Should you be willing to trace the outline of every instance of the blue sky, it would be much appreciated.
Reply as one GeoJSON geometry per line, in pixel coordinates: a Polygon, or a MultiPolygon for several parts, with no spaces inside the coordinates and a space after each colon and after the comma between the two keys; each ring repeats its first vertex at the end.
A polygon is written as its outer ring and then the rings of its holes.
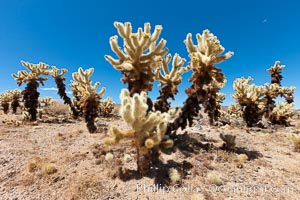
{"type": "MultiPolygon", "coordinates": [[[[227,51],[234,51],[235,55],[230,59],[218,65],[223,71],[228,81],[222,92],[227,94],[224,106],[234,102],[230,96],[233,92],[232,86],[234,79],[243,76],[253,76],[255,84],[263,84],[271,79],[266,69],[273,65],[276,60],[280,60],[286,67],[283,72],[284,79],[281,83],[285,86],[296,86],[295,98],[296,108],[300,108],[299,62],[300,54],[300,14],[299,10],[300,2],[293,0],[271,0],[267,1],[259,0],[225,0],[206,1],[198,0],[172,1],[154,0],[150,1],[136,0],[116,0],[112,1],[80,0],[0,0],[0,92],[18,87],[10,74],[22,69],[21,60],[37,63],[41,61],[62,68],[66,68],[70,71],[67,75],[67,84],[71,79],[71,72],[77,71],[78,67],[88,68],[95,67],[94,81],[100,81],[107,89],[105,96],[110,96],[119,103],[119,93],[122,88],[127,87],[120,82],[121,75],[104,58],[105,54],[114,55],[109,46],[109,37],[118,33],[113,25],[113,21],[131,22],[135,30],[146,22],[150,22],[152,27],[159,24],[163,26],[161,37],[167,40],[167,45],[171,54],[178,53],[188,60],[188,55],[183,41],[188,33],[192,33],[194,39],[196,33],[202,33],[203,29],[208,29],[218,37],[227,51]]],[[[183,81],[179,88],[179,92],[173,105],[181,105],[186,97],[184,90],[191,84],[187,81],[190,73],[183,75],[183,81]]],[[[52,96],[57,99],[56,91],[48,91],[40,90],[42,96],[52,96]]],[[[54,80],[49,80],[43,88],[55,87],[54,80]]],[[[158,94],[155,83],[155,89],[150,94],[152,98],[156,98],[158,94]]]]}

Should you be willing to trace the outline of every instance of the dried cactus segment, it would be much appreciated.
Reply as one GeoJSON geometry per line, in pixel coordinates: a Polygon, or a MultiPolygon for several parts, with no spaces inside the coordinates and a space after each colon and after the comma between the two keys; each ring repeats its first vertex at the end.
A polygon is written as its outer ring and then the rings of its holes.
{"type": "MultiPolygon", "coordinates": [[[[142,174],[147,173],[151,165],[154,160],[158,160],[158,150],[161,144],[164,142],[170,144],[171,142],[167,140],[163,142],[165,134],[167,127],[167,123],[170,116],[166,113],[162,113],[158,111],[154,112],[148,112],[147,97],[146,91],[139,94],[135,94],[131,98],[130,93],[127,89],[123,89],[120,94],[121,102],[121,106],[120,113],[123,119],[131,129],[127,130],[122,130],[114,126],[110,127],[108,134],[111,136],[105,140],[105,144],[117,144],[121,139],[125,138],[129,138],[133,139],[135,146],[137,150],[137,159],[138,171],[142,174]]],[[[164,145],[169,147],[170,145],[164,145]]]]}
{"type": "Polygon", "coordinates": [[[82,70],[84,69],[80,68],[79,67],[78,72],[74,72],[72,75],[74,80],[71,84],[72,91],[79,97],[79,101],[76,103],[82,108],[89,132],[92,133],[96,132],[97,128],[95,125],[95,120],[98,115],[98,110],[100,103],[100,101],[106,89],[103,87],[98,93],[97,90],[100,85],[100,82],[96,82],[93,86],[92,83],[91,77],[94,71],[94,68],[91,68],[84,71],[82,70]]]}
{"type": "Polygon", "coordinates": [[[155,26],[155,29],[153,33],[149,32],[151,28],[149,23],[144,23],[144,29],[138,28],[137,32],[133,34],[131,23],[128,22],[126,23],[115,22],[114,24],[120,36],[122,37],[124,45],[124,49],[121,48],[118,43],[118,36],[112,36],[110,39],[110,45],[113,52],[117,55],[118,59],[115,59],[108,55],[105,55],[105,59],[116,69],[120,71],[125,76],[121,79],[125,83],[129,83],[128,88],[132,96],[135,93],[139,93],[142,91],[150,91],[152,88],[152,83],[155,79],[154,70],[158,68],[159,58],[164,56],[169,50],[165,47],[166,41],[163,39],[158,40],[162,30],[162,26],[155,26]]]}

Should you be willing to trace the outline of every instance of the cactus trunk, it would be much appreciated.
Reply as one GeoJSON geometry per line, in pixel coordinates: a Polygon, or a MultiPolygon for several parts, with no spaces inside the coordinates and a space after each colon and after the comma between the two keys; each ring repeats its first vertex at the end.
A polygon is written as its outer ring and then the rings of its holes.
{"type": "Polygon", "coordinates": [[[259,110],[259,109],[257,105],[253,103],[252,104],[244,105],[241,106],[245,106],[245,111],[244,109],[243,117],[246,122],[248,127],[252,127],[257,125],[257,123],[261,120],[262,116],[262,113],[257,111],[259,110]]]}
{"type": "Polygon", "coordinates": [[[76,120],[78,118],[79,114],[78,112],[72,103],[71,99],[67,96],[66,91],[66,87],[64,83],[65,78],[58,77],[54,79],[56,80],[55,81],[58,89],[58,93],[60,97],[64,100],[64,104],[70,105],[69,106],[73,114],[73,116],[76,120]]]}
{"type": "Polygon", "coordinates": [[[9,103],[7,102],[2,102],[2,105],[4,113],[7,114],[9,109],[9,103]]]}
{"type": "Polygon", "coordinates": [[[95,124],[95,120],[98,114],[97,109],[98,111],[99,101],[99,100],[95,98],[89,98],[85,103],[83,110],[84,110],[84,115],[87,126],[88,129],[90,133],[95,133],[97,129],[96,125],[95,124]]]}
{"type": "Polygon", "coordinates": [[[38,100],[40,93],[36,91],[39,85],[39,83],[34,79],[33,79],[29,81],[24,91],[22,92],[23,94],[24,105],[27,111],[29,112],[30,116],[30,121],[36,121],[37,117],[38,100]]]}
{"type": "Polygon", "coordinates": [[[136,139],[135,141],[136,145],[135,143],[137,154],[137,172],[138,170],[139,174],[144,175],[148,173],[150,169],[150,167],[157,163],[159,160],[159,147],[155,147],[151,149],[145,149],[145,147],[143,147],[144,141],[143,143],[140,139],[136,139]]]}
{"type": "Polygon", "coordinates": [[[167,112],[170,108],[170,102],[166,101],[169,99],[167,98],[172,98],[174,101],[174,94],[172,92],[171,88],[169,86],[165,86],[159,91],[160,95],[157,99],[154,105],[156,111],[167,112]]]}
{"type": "Polygon", "coordinates": [[[17,98],[13,99],[13,100],[11,104],[12,109],[14,114],[16,114],[18,106],[19,107],[20,106],[18,98],[17,98]]]}

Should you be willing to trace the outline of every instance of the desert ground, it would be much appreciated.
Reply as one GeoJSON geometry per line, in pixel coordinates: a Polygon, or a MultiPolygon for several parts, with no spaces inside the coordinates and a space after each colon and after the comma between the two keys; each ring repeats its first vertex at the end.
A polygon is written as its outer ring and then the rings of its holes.
{"type": "Polygon", "coordinates": [[[141,176],[136,172],[135,149],[131,147],[129,141],[124,141],[120,144],[115,146],[106,146],[102,143],[111,124],[123,127],[127,126],[118,115],[118,110],[110,117],[97,119],[97,125],[98,129],[97,133],[91,134],[87,130],[84,119],[74,120],[61,107],[54,110],[50,110],[48,115],[44,114],[39,122],[26,122],[18,124],[6,122],[11,119],[16,120],[21,120],[21,114],[0,114],[0,199],[6,200],[41,199],[45,200],[60,199],[155,199],[198,199],[218,200],[229,199],[272,199],[293,200],[300,199],[300,153],[294,151],[292,142],[286,135],[291,132],[300,133],[300,115],[297,111],[290,127],[274,126],[265,129],[257,128],[247,128],[237,122],[236,125],[215,127],[209,126],[206,115],[199,116],[192,127],[182,131],[177,131],[174,148],[160,154],[160,162],[157,166],[153,167],[148,175],[141,176]],[[219,138],[219,133],[236,135],[236,146],[234,150],[229,152],[222,149],[223,141],[219,138]],[[176,169],[180,176],[175,182],[170,180],[169,175],[170,169],[176,169]]]}

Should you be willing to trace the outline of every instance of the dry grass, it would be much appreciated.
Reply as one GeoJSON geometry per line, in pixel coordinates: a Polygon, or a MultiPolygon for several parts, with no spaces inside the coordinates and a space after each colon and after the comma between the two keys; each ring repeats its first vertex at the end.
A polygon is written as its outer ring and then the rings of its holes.
{"type": "Polygon", "coordinates": [[[78,176],[72,180],[67,192],[66,196],[70,199],[74,200],[91,199],[103,199],[107,191],[107,185],[104,185],[103,177],[97,176],[96,174],[94,175],[78,176]]]}
{"type": "Polygon", "coordinates": [[[52,101],[54,102],[50,105],[49,106],[47,109],[47,110],[55,115],[66,115],[70,113],[69,106],[63,103],[64,102],[56,101],[52,101]]]}

